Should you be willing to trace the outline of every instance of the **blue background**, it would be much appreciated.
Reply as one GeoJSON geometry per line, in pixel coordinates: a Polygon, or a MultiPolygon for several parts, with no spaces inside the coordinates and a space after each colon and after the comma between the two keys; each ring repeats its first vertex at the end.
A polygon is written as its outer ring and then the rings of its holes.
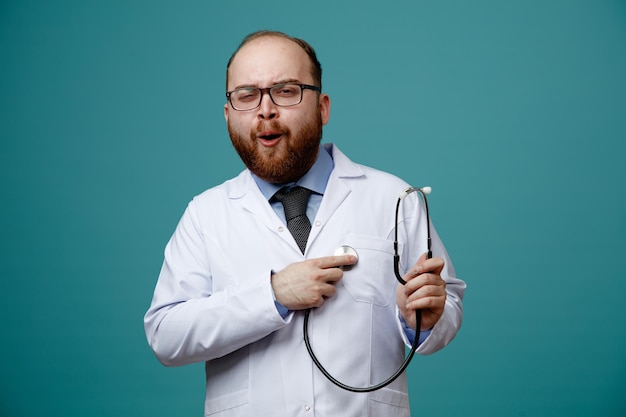
{"type": "Polygon", "coordinates": [[[274,2],[59,1],[0,1],[0,358],[0,416],[190,416],[203,414],[203,367],[162,368],[146,345],[142,321],[161,265],[163,249],[190,197],[237,174],[243,168],[228,139],[223,114],[225,62],[244,35],[256,29],[278,29],[309,40],[317,50],[324,69],[324,90],[332,96],[332,117],[323,135],[356,161],[395,173],[414,185],[432,185],[431,215],[453,258],[458,274],[467,281],[465,323],[455,342],[435,355],[416,358],[409,370],[413,414],[427,416],[626,416],[626,331],[624,253],[626,246],[626,143],[626,3],[622,1],[362,1],[274,2]]]}

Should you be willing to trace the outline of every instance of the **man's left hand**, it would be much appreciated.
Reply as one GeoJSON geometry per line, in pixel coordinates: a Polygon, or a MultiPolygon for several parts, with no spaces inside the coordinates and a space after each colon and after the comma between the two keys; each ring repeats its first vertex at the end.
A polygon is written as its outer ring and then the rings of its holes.
{"type": "Polygon", "coordinates": [[[416,329],[416,323],[415,310],[422,310],[420,331],[432,329],[443,313],[446,300],[446,284],[440,275],[444,266],[444,262],[442,258],[435,258],[427,259],[426,254],[423,254],[414,265],[402,278],[407,281],[406,285],[398,285],[396,293],[396,301],[402,316],[409,327],[416,329]]]}

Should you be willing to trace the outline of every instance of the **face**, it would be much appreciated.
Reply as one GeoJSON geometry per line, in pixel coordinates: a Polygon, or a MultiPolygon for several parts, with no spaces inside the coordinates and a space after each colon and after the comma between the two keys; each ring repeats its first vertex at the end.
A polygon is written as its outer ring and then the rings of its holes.
{"type": "MultiPolygon", "coordinates": [[[[245,165],[255,174],[266,181],[278,184],[296,181],[310,169],[316,159],[322,135],[322,127],[329,120],[330,101],[327,95],[310,90],[304,90],[301,104],[288,107],[281,107],[274,104],[268,94],[264,94],[261,104],[258,108],[246,111],[235,111],[227,101],[224,107],[224,113],[232,143],[245,165]]],[[[254,87],[263,88],[286,82],[314,84],[311,72],[311,63],[306,53],[300,46],[288,39],[274,36],[268,36],[254,40],[242,47],[232,61],[228,74],[228,91],[243,87],[254,87]]]]}

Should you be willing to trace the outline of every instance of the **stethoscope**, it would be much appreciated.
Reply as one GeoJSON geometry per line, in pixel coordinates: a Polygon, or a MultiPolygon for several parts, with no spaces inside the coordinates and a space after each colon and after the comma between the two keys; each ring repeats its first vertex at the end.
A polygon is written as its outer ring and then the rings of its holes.
{"type": "MultiPolygon", "coordinates": [[[[339,387],[345,390],[355,392],[371,392],[382,388],[390,384],[400,376],[405,371],[413,357],[419,345],[419,331],[421,324],[421,310],[416,310],[416,327],[417,331],[410,351],[399,369],[386,380],[378,384],[366,387],[355,387],[344,384],[335,378],[325,369],[316,356],[313,351],[309,340],[308,327],[309,316],[312,309],[306,309],[304,317],[304,341],[309,354],[313,362],[326,378],[339,387]]],[[[418,192],[422,197],[425,207],[427,227],[427,258],[432,258],[430,227],[430,219],[426,195],[431,193],[431,187],[424,187],[420,188],[410,187],[402,191],[398,198],[395,211],[395,228],[394,251],[394,271],[396,278],[400,284],[404,285],[407,283],[402,277],[399,269],[398,236],[398,216],[401,203],[405,197],[414,192],[418,192]]],[[[335,251],[334,255],[349,254],[356,256],[358,261],[358,255],[355,249],[346,245],[342,245],[335,251]]]]}

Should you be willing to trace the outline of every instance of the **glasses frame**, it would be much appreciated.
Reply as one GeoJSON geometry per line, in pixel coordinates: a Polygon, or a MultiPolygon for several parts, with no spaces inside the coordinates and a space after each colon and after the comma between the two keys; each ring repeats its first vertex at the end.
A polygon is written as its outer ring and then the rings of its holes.
{"type": "Polygon", "coordinates": [[[263,97],[266,93],[270,98],[274,104],[280,107],[291,107],[300,104],[302,101],[304,90],[311,90],[321,92],[321,88],[313,85],[298,83],[281,83],[264,88],[248,87],[240,88],[230,91],[226,92],[226,96],[232,108],[237,111],[248,111],[256,109],[262,104],[263,97]],[[300,98],[297,103],[287,105],[283,105],[276,103],[271,93],[271,90],[277,87],[285,86],[287,85],[295,85],[300,87],[300,98]],[[232,101],[231,94],[240,90],[258,90],[260,93],[260,97],[257,105],[251,108],[247,109],[240,109],[235,106],[232,101]]]}

